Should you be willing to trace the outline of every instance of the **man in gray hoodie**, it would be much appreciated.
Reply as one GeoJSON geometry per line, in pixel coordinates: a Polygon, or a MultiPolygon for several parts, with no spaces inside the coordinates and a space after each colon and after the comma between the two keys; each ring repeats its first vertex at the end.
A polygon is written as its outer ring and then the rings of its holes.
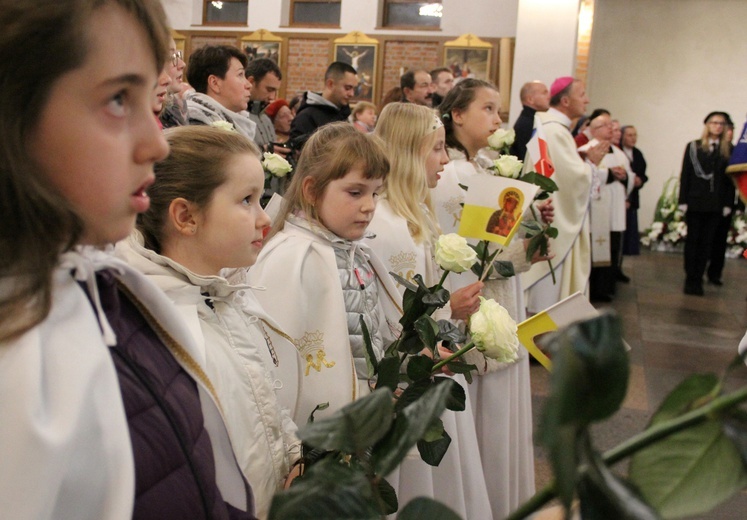
{"type": "Polygon", "coordinates": [[[308,91],[304,94],[295,118],[291,125],[289,142],[297,149],[301,148],[308,138],[316,129],[329,123],[347,120],[350,113],[349,101],[354,95],[355,88],[358,84],[356,70],[349,64],[342,62],[333,62],[327,69],[325,73],[323,92],[319,93],[308,91]]]}

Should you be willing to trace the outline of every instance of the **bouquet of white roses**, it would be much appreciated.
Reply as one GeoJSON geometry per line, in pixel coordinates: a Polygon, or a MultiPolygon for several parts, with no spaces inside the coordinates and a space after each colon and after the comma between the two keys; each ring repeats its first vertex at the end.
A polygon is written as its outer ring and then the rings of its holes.
{"type": "Polygon", "coordinates": [[[644,231],[641,241],[642,245],[653,248],[657,244],[662,243],[668,246],[673,246],[684,242],[687,235],[687,226],[684,218],[684,214],[678,206],[679,179],[671,176],[665,183],[657,204],[652,225],[644,231]]]}

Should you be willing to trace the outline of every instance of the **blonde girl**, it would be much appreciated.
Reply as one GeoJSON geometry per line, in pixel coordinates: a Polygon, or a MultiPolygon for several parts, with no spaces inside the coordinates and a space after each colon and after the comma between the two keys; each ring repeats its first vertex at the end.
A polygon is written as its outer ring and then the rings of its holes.
{"type": "MultiPolygon", "coordinates": [[[[420,274],[428,286],[434,285],[441,279],[441,273],[433,258],[433,246],[440,232],[431,208],[429,188],[435,187],[445,166],[449,161],[446,151],[444,126],[433,111],[426,107],[409,103],[391,103],[383,109],[376,132],[386,144],[391,163],[391,169],[386,182],[384,194],[369,229],[375,236],[366,240],[390,271],[411,279],[414,274],[420,274]]],[[[445,411],[441,418],[453,442],[438,467],[428,467],[416,457],[406,459],[399,473],[399,501],[403,504],[416,496],[430,496],[446,503],[463,518],[477,518],[488,519],[492,517],[485,479],[482,469],[471,407],[462,412],[445,411]]],[[[438,319],[466,319],[479,305],[478,295],[484,283],[476,281],[452,293],[449,307],[438,311],[434,317],[438,319]]],[[[467,383],[461,375],[454,379],[466,389],[467,383]]],[[[403,294],[405,287],[397,286],[403,294]]]]}
{"type": "Polygon", "coordinates": [[[138,273],[102,249],[130,234],[137,214],[150,206],[147,190],[153,182],[153,164],[169,152],[152,112],[155,82],[167,53],[168,34],[163,10],[156,0],[0,0],[0,147],[0,210],[4,223],[0,241],[0,501],[7,518],[229,518],[253,518],[251,499],[232,454],[218,449],[229,441],[208,381],[190,365],[197,351],[166,297],[138,273]]]}
{"type": "Polygon", "coordinates": [[[293,339],[299,350],[301,365],[295,379],[298,386],[298,400],[293,415],[296,422],[305,423],[312,410],[320,403],[329,402],[331,406],[323,414],[331,413],[369,390],[369,376],[359,318],[362,316],[372,336],[374,349],[379,358],[394,335],[391,329],[399,318],[387,320],[386,316],[399,316],[399,295],[385,268],[362,240],[373,215],[390,165],[379,138],[357,132],[350,123],[335,123],[323,127],[314,133],[304,148],[280,213],[276,220],[268,242],[248,275],[250,284],[266,288],[254,292],[267,311],[293,339]]]}
{"type": "Polygon", "coordinates": [[[255,262],[263,243],[263,235],[269,229],[270,219],[259,204],[264,184],[264,176],[256,144],[239,134],[202,125],[166,130],[166,136],[172,151],[167,159],[155,165],[156,182],[149,190],[152,203],[148,211],[138,216],[137,231],[128,241],[117,246],[118,252],[128,263],[143,273],[173,301],[204,352],[203,369],[212,382],[222,405],[232,445],[238,461],[252,487],[257,517],[266,519],[273,494],[282,489],[291,464],[300,456],[300,444],[295,435],[296,426],[274,392],[284,386],[274,371],[287,357],[296,367],[295,349],[283,336],[278,327],[264,312],[245,284],[229,282],[224,275],[249,268],[255,262]]]}

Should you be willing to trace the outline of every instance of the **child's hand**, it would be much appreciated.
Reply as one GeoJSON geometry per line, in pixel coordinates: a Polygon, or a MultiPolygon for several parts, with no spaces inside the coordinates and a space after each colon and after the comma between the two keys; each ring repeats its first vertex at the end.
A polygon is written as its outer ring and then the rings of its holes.
{"type": "Polygon", "coordinates": [[[554,217],[554,207],[551,199],[548,199],[542,203],[537,206],[540,212],[542,221],[546,224],[552,224],[554,217]]]}
{"type": "Polygon", "coordinates": [[[457,320],[466,320],[475,312],[479,309],[479,297],[484,286],[483,282],[478,281],[470,285],[455,291],[450,295],[451,318],[457,320]]]}

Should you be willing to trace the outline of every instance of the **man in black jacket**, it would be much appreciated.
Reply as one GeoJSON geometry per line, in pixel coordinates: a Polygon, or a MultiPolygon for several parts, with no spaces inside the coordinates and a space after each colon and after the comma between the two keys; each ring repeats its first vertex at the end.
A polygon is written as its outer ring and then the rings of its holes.
{"type": "Polygon", "coordinates": [[[355,88],[358,84],[356,70],[349,64],[342,62],[333,62],[328,68],[325,74],[323,91],[319,93],[308,91],[304,94],[295,118],[291,124],[290,137],[289,141],[296,149],[300,149],[313,132],[320,127],[333,122],[346,121],[350,113],[349,102],[354,95],[355,88]]]}
{"type": "Polygon", "coordinates": [[[546,85],[539,81],[532,81],[523,85],[520,91],[520,97],[523,107],[522,111],[514,124],[515,139],[510,149],[511,154],[516,156],[523,161],[526,155],[526,146],[531,137],[534,126],[534,120],[536,112],[546,112],[549,108],[550,94],[546,85]]]}

